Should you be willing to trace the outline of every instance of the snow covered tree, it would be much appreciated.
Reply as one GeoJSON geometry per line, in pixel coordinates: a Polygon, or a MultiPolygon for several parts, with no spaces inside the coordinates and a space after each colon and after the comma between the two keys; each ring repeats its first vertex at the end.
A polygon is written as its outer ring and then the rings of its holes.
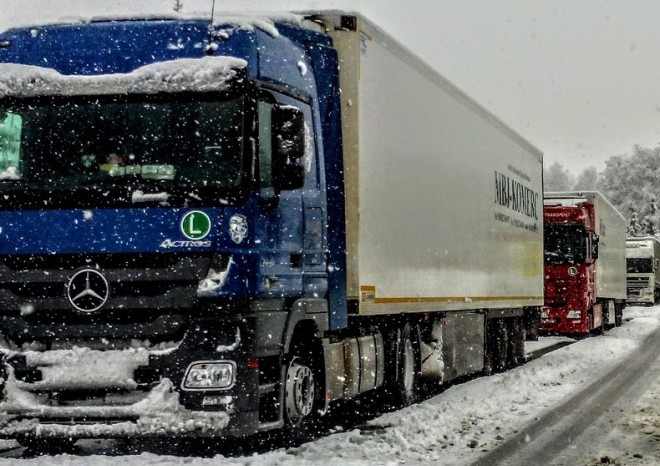
{"type": "Polygon", "coordinates": [[[559,162],[555,162],[547,168],[544,168],[544,191],[549,192],[564,191],[568,191],[572,190],[573,184],[573,178],[569,171],[559,162]]]}
{"type": "Polygon", "coordinates": [[[598,182],[598,173],[596,167],[589,167],[584,170],[579,174],[576,182],[572,190],[581,191],[592,191],[597,190],[598,182]]]}
{"type": "Polygon", "coordinates": [[[610,157],[605,163],[606,167],[600,175],[598,186],[600,190],[626,218],[633,222],[633,214],[636,214],[635,227],[635,234],[654,235],[660,235],[660,215],[658,211],[658,199],[660,199],[660,146],[653,149],[635,146],[632,155],[622,155],[610,157]]]}
{"type": "Polygon", "coordinates": [[[630,218],[627,231],[627,236],[633,237],[636,236],[641,236],[643,233],[642,225],[640,224],[637,212],[633,212],[630,218]]]}

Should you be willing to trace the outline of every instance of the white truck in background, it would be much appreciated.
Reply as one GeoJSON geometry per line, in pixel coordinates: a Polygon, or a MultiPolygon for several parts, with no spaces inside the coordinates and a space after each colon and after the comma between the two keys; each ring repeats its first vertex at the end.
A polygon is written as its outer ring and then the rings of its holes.
{"type": "Polygon", "coordinates": [[[627,237],[626,246],[627,284],[627,304],[640,304],[653,305],[659,301],[660,297],[660,241],[657,237],[648,236],[646,237],[627,237]]]}

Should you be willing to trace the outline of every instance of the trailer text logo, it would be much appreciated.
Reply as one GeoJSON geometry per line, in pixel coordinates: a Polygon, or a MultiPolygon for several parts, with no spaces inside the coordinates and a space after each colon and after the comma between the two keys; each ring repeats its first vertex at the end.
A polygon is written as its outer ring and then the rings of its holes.
{"type": "MultiPolygon", "coordinates": [[[[495,219],[527,230],[536,232],[539,228],[537,223],[539,219],[538,210],[539,193],[519,182],[507,175],[494,171],[495,189],[495,195],[494,202],[498,205],[512,210],[513,212],[522,214],[536,222],[532,223],[527,223],[518,219],[512,218],[508,215],[498,212],[495,215],[495,219]]],[[[509,166],[510,171],[520,177],[528,181],[531,181],[528,176],[513,167],[509,166]]]]}

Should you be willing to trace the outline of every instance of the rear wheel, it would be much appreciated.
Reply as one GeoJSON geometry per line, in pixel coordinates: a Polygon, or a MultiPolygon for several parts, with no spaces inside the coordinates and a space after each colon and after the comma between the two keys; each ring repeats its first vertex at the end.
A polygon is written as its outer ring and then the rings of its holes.
{"type": "Polygon", "coordinates": [[[494,368],[496,372],[502,372],[507,370],[509,359],[508,355],[509,345],[509,334],[507,331],[507,322],[503,319],[493,319],[494,338],[493,345],[494,352],[493,355],[494,368]]]}
{"type": "Polygon", "coordinates": [[[622,325],[623,323],[623,304],[621,304],[617,303],[616,305],[615,303],[615,326],[618,327],[622,325]]]}
{"type": "Polygon", "coordinates": [[[415,351],[412,340],[409,334],[409,327],[408,329],[408,335],[405,335],[402,339],[400,355],[400,360],[399,385],[401,393],[401,397],[404,405],[410,405],[415,401],[416,397],[417,373],[415,351]]]}
{"type": "Polygon", "coordinates": [[[524,317],[515,317],[510,319],[509,318],[510,352],[508,359],[508,368],[513,368],[525,363],[526,359],[525,346],[526,334],[524,322],[524,317]]]}
{"type": "Polygon", "coordinates": [[[399,328],[390,335],[390,345],[392,370],[390,372],[390,380],[386,389],[390,403],[396,408],[408,406],[412,404],[418,399],[419,377],[419,345],[417,332],[415,327],[408,323],[399,328]]]}

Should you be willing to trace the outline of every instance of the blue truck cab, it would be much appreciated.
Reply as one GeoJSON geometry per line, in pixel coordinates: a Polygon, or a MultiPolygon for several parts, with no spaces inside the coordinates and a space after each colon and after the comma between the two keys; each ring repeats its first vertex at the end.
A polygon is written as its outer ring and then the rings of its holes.
{"type": "Polygon", "coordinates": [[[342,228],[328,229],[328,222],[343,223],[343,191],[336,174],[341,172],[341,129],[339,125],[337,55],[327,35],[296,25],[295,20],[265,27],[198,20],[152,20],[110,21],[9,30],[0,36],[0,310],[0,331],[5,338],[5,407],[0,434],[23,439],[34,435],[36,424],[51,437],[151,435],[243,435],[298,422],[323,400],[307,367],[323,354],[307,347],[320,344],[320,335],[347,328],[342,228]],[[119,384],[98,374],[112,354],[131,353],[128,375],[119,384]],[[170,412],[143,408],[162,390],[179,398],[170,412]],[[24,405],[11,395],[19,390],[31,394],[33,405],[24,405]],[[303,372],[301,386],[286,387],[287,377],[303,372]],[[66,359],[78,350],[89,356],[72,363],[66,359]],[[48,364],[40,361],[46,353],[55,359],[48,364]],[[173,415],[187,422],[167,422],[173,415]],[[67,418],[75,427],[58,424],[67,418]],[[72,376],[66,382],[57,370],[72,376]]]}

